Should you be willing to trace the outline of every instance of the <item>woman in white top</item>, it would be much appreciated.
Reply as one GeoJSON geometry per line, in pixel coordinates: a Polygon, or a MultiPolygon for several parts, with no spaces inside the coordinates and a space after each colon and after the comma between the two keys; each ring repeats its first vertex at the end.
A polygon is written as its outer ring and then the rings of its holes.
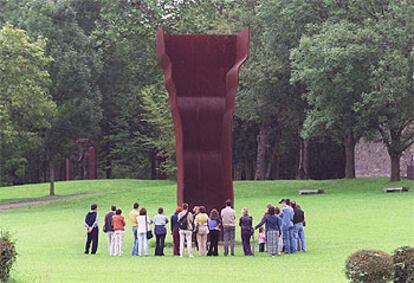
{"type": "Polygon", "coordinates": [[[162,207],[158,209],[158,213],[154,218],[154,226],[155,224],[154,232],[156,239],[155,257],[156,256],[164,256],[164,251],[163,253],[165,239],[167,232],[166,227],[165,227],[168,222],[168,218],[164,215],[164,211],[162,207]]]}
{"type": "Polygon", "coordinates": [[[145,256],[149,255],[148,254],[148,245],[147,232],[150,231],[149,224],[152,224],[151,220],[147,217],[147,211],[145,208],[141,208],[139,214],[137,218],[138,228],[137,232],[138,242],[138,255],[142,257],[142,251],[144,248],[145,256]]]}

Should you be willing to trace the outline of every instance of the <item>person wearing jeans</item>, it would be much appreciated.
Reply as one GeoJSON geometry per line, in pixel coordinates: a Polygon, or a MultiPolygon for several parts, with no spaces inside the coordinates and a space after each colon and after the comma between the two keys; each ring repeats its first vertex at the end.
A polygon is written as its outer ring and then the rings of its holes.
{"type": "Polygon", "coordinates": [[[167,231],[165,226],[168,222],[168,218],[164,215],[164,211],[162,207],[158,209],[158,213],[154,218],[154,226],[155,224],[154,232],[156,239],[155,257],[156,256],[164,256],[164,244],[167,231]]]}
{"type": "Polygon", "coordinates": [[[223,228],[224,236],[224,255],[227,256],[229,251],[229,243],[230,241],[231,256],[234,256],[234,252],[235,230],[235,221],[236,217],[234,209],[230,206],[232,205],[230,200],[226,200],[226,206],[225,208],[221,210],[221,215],[223,228]]]}
{"type": "Polygon", "coordinates": [[[132,253],[131,251],[132,256],[137,256],[138,254],[138,242],[137,235],[138,227],[137,218],[139,215],[139,205],[137,202],[133,204],[133,209],[130,211],[129,216],[130,224],[132,228],[134,238],[134,242],[132,248],[132,253]]]}
{"type": "Polygon", "coordinates": [[[182,205],[183,211],[178,214],[178,221],[180,228],[179,234],[180,236],[180,257],[183,257],[184,251],[184,246],[186,240],[187,242],[187,249],[189,257],[193,257],[192,252],[192,241],[193,221],[193,217],[192,213],[187,209],[189,209],[188,204],[185,203],[182,205]]]}
{"type": "Polygon", "coordinates": [[[113,239],[113,235],[112,218],[115,214],[116,208],[117,207],[113,205],[112,204],[111,209],[105,216],[104,221],[103,231],[107,234],[108,251],[110,256],[111,256],[114,254],[113,247],[113,243],[112,245],[113,239]]]}
{"type": "Polygon", "coordinates": [[[149,230],[149,224],[151,224],[151,220],[147,217],[147,211],[145,208],[141,208],[139,214],[137,218],[138,228],[137,234],[138,240],[138,256],[142,256],[143,250],[144,250],[145,257],[146,256],[148,256],[148,244],[147,233],[149,230]]]}
{"type": "Polygon", "coordinates": [[[123,216],[122,215],[122,210],[118,208],[116,211],[116,215],[113,216],[112,221],[114,233],[113,249],[113,256],[122,256],[123,254],[123,247],[125,232],[125,220],[123,216]]]}
{"type": "Polygon", "coordinates": [[[294,224],[293,231],[293,243],[297,245],[294,246],[294,251],[299,251],[306,252],[306,245],[304,235],[304,229],[305,217],[304,212],[296,202],[292,201],[291,205],[294,211],[293,224],[294,224]]]}
{"type": "Polygon", "coordinates": [[[295,252],[294,248],[295,246],[293,242],[293,222],[294,212],[291,206],[290,205],[290,200],[288,199],[283,199],[278,203],[282,204],[282,211],[280,215],[280,216],[282,220],[282,232],[284,248],[284,252],[287,254],[295,252]]]}

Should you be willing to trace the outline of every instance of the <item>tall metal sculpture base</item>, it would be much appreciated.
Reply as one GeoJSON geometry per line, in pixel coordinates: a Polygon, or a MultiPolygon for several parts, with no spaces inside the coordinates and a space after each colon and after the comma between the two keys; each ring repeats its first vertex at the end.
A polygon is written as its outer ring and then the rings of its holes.
{"type": "Polygon", "coordinates": [[[168,91],[174,124],[176,141],[176,158],[178,170],[177,177],[177,201],[179,205],[186,201],[190,206],[203,205],[209,210],[214,208],[221,209],[227,199],[233,200],[232,171],[232,124],[235,100],[237,90],[240,66],[247,59],[249,48],[249,30],[247,29],[236,35],[170,35],[161,30],[157,33],[156,40],[157,58],[164,71],[165,85],[168,91]]]}

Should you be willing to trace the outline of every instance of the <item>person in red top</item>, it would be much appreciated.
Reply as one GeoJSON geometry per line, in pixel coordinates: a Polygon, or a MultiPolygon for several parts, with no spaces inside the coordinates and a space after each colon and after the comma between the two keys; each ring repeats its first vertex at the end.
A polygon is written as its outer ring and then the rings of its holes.
{"type": "Polygon", "coordinates": [[[113,256],[122,256],[123,252],[123,245],[125,233],[124,228],[125,230],[125,220],[123,216],[122,215],[122,210],[118,208],[116,211],[116,213],[112,218],[112,225],[114,233],[113,248],[112,250],[114,251],[113,256]]]}

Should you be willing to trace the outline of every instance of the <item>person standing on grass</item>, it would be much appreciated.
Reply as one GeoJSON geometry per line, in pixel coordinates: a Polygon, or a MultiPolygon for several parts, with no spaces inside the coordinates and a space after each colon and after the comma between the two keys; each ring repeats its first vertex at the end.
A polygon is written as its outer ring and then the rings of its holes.
{"type": "Polygon", "coordinates": [[[265,250],[266,238],[265,234],[264,227],[260,227],[259,230],[258,240],[259,248],[259,253],[263,253],[265,250]]]}
{"type": "Polygon", "coordinates": [[[133,209],[130,211],[129,216],[130,226],[131,224],[134,238],[134,242],[132,248],[132,256],[137,256],[138,254],[138,241],[137,237],[138,225],[137,218],[139,215],[139,205],[136,201],[133,205],[133,209]]]}
{"type": "Polygon", "coordinates": [[[147,232],[150,230],[149,225],[153,222],[148,218],[147,214],[147,210],[145,208],[141,208],[139,212],[139,216],[137,217],[138,229],[137,233],[138,239],[138,255],[141,256],[144,249],[145,256],[148,256],[148,245],[147,232]]]}
{"type": "Polygon", "coordinates": [[[168,218],[164,215],[164,211],[162,207],[158,209],[158,213],[154,218],[154,226],[155,224],[154,232],[156,239],[155,257],[156,256],[164,256],[164,246],[166,234],[167,233],[166,226],[167,222],[168,224],[168,218]]]}
{"type": "Polygon", "coordinates": [[[296,202],[292,201],[291,205],[294,211],[293,224],[294,224],[293,231],[293,243],[297,245],[299,244],[299,246],[294,246],[294,251],[299,251],[306,252],[306,246],[304,234],[304,229],[305,217],[304,212],[296,202]]]}
{"type": "Polygon", "coordinates": [[[250,244],[250,240],[252,235],[254,232],[252,225],[253,221],[253,219],[248,213],[248,209],[243,207],[242,212],[242,216],[239,220],[239,225],[241,228],[241,232],[242,244],[245,257],[246,256],[252,256],[252,249],[250,244]]]}
{"type": "Polygon", "coordinates": [[[219,216],[219,212],[215,209],[211,209],[210,216],[208,220],[208,225],[210,237],[210,243],[207,256],[218,256],[218,246],[219,236],[221,221],[219,216]]]}
{"type": "Polygon", "coordinates": [[[87,238],[85,248],[85,254],[89,254],[89,250],[92,242],[92,245],[91,254],[96,254],[98,246],[98,236],[99,232],[98,225],[97,204],[92,204],[91,207],[91,211],[87,213],[86,217],[85,215],[84,225],[87,231],[87,238]]]}
{"type": "Polygon", "coordinates": [[[226,206],[225,208],[221,210],[221,215],[223,228],[224,238],[224,255],[227,256],[229,251],[229,242],[230,240],[231,256],[234,256],[234,252],[235,232],[235,220],[236,218],[235,211],[231,206],[232,204],[230,200],[226,200],[226,206]]]}
{"type": "Polygon", "coordinates": [[[171,216],[170,220],[171,224],[171,232],[173,239],[173,255],[175,256],[179,256],[180,254],[180,236],[179,232],[178,215],[183,209],[181,207],[177,207],[175,213],[171,216]]]}
{"type": "Polygon", "coordinates": [[[283,199],[278,203],[283,205],[282,206],[282,210],[280,214],[280,216],[282,220],[282,232],[283,236],[284,252],[287,254],[295,252],[293,248],[294,247],[293,240],[293,222],[294,212],[291,206],[290,205],[290,200],[288,199],[283,199]]]}
{"type": "Polygon", "coordinates": [[[200,257],[201,256],[206,256],[207,252],[207,235],[209,234],[208,223],[208,216],[206,212],[206,208],[204,206],[200,206],[199,213],[195,218],[195,225],[197,233],[197,239],[199,250],[200,257]]]}
{"type": "Polygon", "coordinates": [[[281,233],[281,228],[282,222],[280,218],[276,215],[275,211],[275,207],[271,206],[268,210],[268,214],[264,216],[260,223],[258,223],[255,227],[255,229],[257,229],[263,225],[265,225],[266,237],[266,241],[267,251],[268,255],[273,255],[271,256],[279,255],[280,253],[278,247],[279,237],[281,233]]]}
{"type": "Polygon", "coordinates": [[[113,251],[113,256],[122,256],[123,254],[123,247],[125,232],[125,220],[123,215],[122,217],[122,210],[118,208],[116,211],[116,216],[115,214],[112,218],[112,224],[114,232],[113,251]]]}
{"type": "Polygon", "coordinates": [[[179,230],[180,238],[180,257],[183,257],[184,251],[184,246],[186,240],[187,242],[187,248],[189,257],[193,257],[192,252],[192,242],[193,220],[193,216],[191,212],[189,212],[189,207],[187,203],[182,204],[183,211],[178,214],[178,221],[180,232],[179,230]]]}
{"type": "MultiPolygon", "coordinates": [[[[197,231],[195,228],[192,235],[192,239],[195,244],[196,249],[198,252],[199,248],[197,238],[197,231]]],[[[193,209],[193,219],[197,218],[196,217],[200,212],[200,206],[194,206],[193,209]]]]}
{"type": "MultiPolygon", "coordinates": [[[[280,234],[279,236],[278,249],[279,253],[281,253],[282,252],[284,248],[283,239],[283,231],[281,236],[280,234]]],[[[281,212],[279,208],[280,207],[275,207],[275,215],[279,217],[281,220],[281,212]]]]}
{"type": "Polygon", "coordinates": [[[115,215],[116,207],[115,205],[112,205],[110,211],[107,213],[106,214],[104,220],[103,232],[107,234],[108,251],[110,256],[112,256],[114,252],[113,251],[112,243],[113,241],[113,237],[112,218],[115,215]]]}

